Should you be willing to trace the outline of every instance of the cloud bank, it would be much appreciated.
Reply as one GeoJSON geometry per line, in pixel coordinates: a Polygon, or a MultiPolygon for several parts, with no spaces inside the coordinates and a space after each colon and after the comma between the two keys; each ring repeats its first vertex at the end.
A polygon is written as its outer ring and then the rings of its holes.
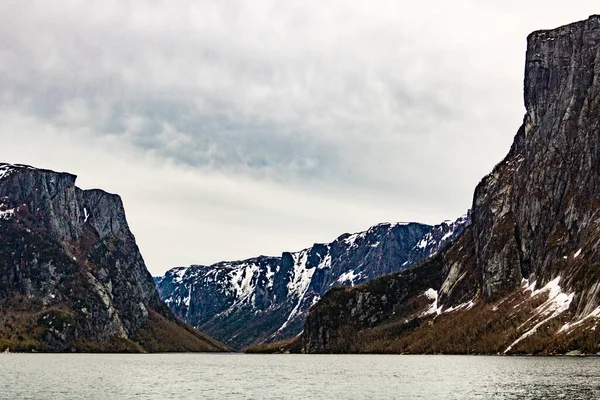
{"type": "Polygon", "coordinates": [[[298,249],[385,221],[416,221],[434,223],[463,214],[470,205],[474,185],[505,155],[523,116],[522,88],[525,38],[529,32],[586,18],[594,12],[592,1],[572,1],[566,10],[560,1],[505,2],[493,4],[464,0],[453,2],[434,0],[419,5],[403,1],[178,1],[140,0],[99,2],[10,0],[0,3],[0,160],[74,172],[81,187],[99,187],[122,194],[131,226],[152,273],[157,274],[173,266],[241,258],[298,249]]]}

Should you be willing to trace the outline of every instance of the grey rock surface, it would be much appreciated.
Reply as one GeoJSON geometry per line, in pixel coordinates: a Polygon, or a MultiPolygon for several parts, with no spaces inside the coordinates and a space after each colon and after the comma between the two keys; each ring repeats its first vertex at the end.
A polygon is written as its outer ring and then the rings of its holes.
{"type": "Polygon", "coordinates": [[[152,315],[172,322],[170,328],[177,330],[175,318],[160,299],[128,225],[120,197],[100,190],[81,190],[75,186],[75,176],[21,165],[0,164],[0,309],[4,315],[0,320],[0,341],[16,341],[12,346],[48,351],[87,350],[86,343],[98,343],[97,350],[112,341],[117,343],[112,350],[143,350],[143,341],[156,339],[151,334],[143,340],[139,336],[143,330],[149,329],[152,315]]]}

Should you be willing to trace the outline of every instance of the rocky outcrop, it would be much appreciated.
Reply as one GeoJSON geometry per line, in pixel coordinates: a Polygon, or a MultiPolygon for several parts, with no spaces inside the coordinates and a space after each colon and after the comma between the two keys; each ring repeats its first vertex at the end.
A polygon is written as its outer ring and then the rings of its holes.
{"type": "Polygon", "coordinates": [[[470,223],[467,215],[453,222],[447,221],[435,226],[413,223],[379,224],[363,232],[342,235],[331,243],[314,245],[310,248],[297,252],[284,252],[281,257],[260,257],[242,261],[224,262],[209,266],[197,266],[173,268],[163,277],[156,278],[158,290],[162,298],[175,314],[187,322],[233,347],[241,348],[262,343],[267,343],[296,336],[301,332],[307,311],[329,289],[339,286],[353,286],[392,272],[408,268],[415,263],[436,253],[447,243],[456,237],[470,223]]]}
{"type": "Polygon", "coordinates": [[[160,299],[127,223],[123,206],[120,197],[100,190],[81,190],[75,186],[75,176],[21,165],[0,164],[0,345],[22,350],[55,351],[168,351],[220,350],[226,347],[178,321],[160,299]]]}
{"type": "Polygon", "coordinates": [[[508,155],[476,188],[473,201],[471,226],[438,257],[403,274],[328,295],[310,313],[302,339],[304,352],[364,351],[415,352],[559,352],[577,349],[593,352],[600,350],[596,326],[600,312],[600,210],[600,15],[552,30],[534,32],[528,38],[525,75],[525,98],[526,114],[508,155]],[[360,299],[370,304],[378,287],[387,285],[390,291],[413,292],[404,287],[410,274],[420,283],[430,278],[431,287],[419,294],[402,297],[392,306],[356,307],[360,299]],[[325,316],[348,312],[353,316],[339,323],[325,316]],[[335,340],[341,330],[346,332],[343,341],[335,340]],[[418,304],[422,306],[406,310],[406,304],[418,304]],[[430,274],[438,275],[439,281],[431,281],[430,274]]]}

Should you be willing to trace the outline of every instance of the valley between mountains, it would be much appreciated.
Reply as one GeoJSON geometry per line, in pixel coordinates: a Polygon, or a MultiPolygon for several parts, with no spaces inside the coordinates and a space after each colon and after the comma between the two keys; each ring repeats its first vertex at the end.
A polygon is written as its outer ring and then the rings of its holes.
{"type": "Polygon", "coordinates": [[[476,186],[471,209],[465,216],[433,226],[416,223],[381,223],[359,233],[341,235],[336,240],[298,251],[214,264],[172,268],[163,276],[151,278],[127,222],[120,197],[100,190],[82,190],[75,186],[75,176],[22,165],[0,164],[0,346],[20,351],[69,351],[129,352],[249,350],[254,352],[452,354],[600,354],[600,121],[600,15],[590,18],[554,29],[533,32],[527,39],[524,88],[525,116],[507,156],[476,186]]]}
{"type": "Polygon", "coordinates": [[[241,261],[219,263],[209,266],[195,266],[174,268],[161,277],[155,278],[160,296],[178,317],[234,348],[243,349],[249,346],[272,342],[297,336],[302,331],[308,311],[329,289],[340,286],[354,286],[384,275],[406,269],[418,262],[435,254],[464,230],[470,220],[468,214],[454,221],[446,221],[434,227],[416,223],[385,223],[374,226],[366,231],[353,234],[344,234],[331,243],[319,244],[297,252],[285,252],[279,257],[263,256],[241,261]]]}
{"type": "MultiPolygon", "coordinates": [[[[177,315],[218,335],[234,325],[226,319],[243,320],[241,327],[225,333],[229,344],[240,346],[261,343],[251,351],[291,351],[309,353],[411,353],[550,354],[571,352],[592,353],[599,352],[600,282],[600,15],[555,29],[534,32],[528,37],[525,67],[524,97],[526,113],[508,154],[476,188],[470,216],[457,221],[447,243],[438,242],[429,253],[394,259],[377,252],[375,258],[384,261],[373,268],[370,246],[385,248],[385,236],[370,237],[377,231],[410,230],[394,225],[375,227],[355,237],[340,237],[335,243],[295,253],[286,253],[279,259],[249,261],[172,270],[159,280],[159,291],[177,315]],[[290,296],[294,299],[275,322],[266,322],[278,306],[285,304],[290,296]],[[230,289],[239,286],[245,276],[245,292],[230,289]],[[352,253],[354,245],[362,246],[357,259],[352,253]],[[267,342],[285,338],[293,339],[267,346],[267,342]],[[276,334],[260,334],[265,327],[276,334]],[[333,259],[347,268],[334,267],[333,259]],[[221,294],[222,302],[210,302],[221,294]],[[306,320],[303,326],[293,320],[306,320]],[[193,288],[205,286],[201,293],[193,288]],[[376,272],[365,275],[364,269],[376,272]],[[214,312],[204,311],[208,305],[214,312]]],[[[415,225],[408,253],[419,248],[415,225]]]]}

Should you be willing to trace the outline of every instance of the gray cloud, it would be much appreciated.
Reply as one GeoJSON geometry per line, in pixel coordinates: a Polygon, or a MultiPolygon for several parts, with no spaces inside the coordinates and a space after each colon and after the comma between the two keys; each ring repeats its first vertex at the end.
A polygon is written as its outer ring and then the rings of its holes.
{"type": "Polygon", "coordinates": [[[413,2],[374,0],[368,2],[348,1],[108,1],[103,2],[10,0],[0,3],[0,110],[4,122],[0,127],[3,159],[76,172],[85,184],[117,191],[125,198],[132,225],[152,272],[159,272],[175,264],[208,262],[295,249],[385,220],[417,220],[432,223],[459,215],[469,206],[474,186],[505,154],[522,119],[522,76],[526,34],[533,30],[553,27],[586,17],[594,11],[592,1],[572,1],[567,9],[559,1],[507,1],[495,4],[464,0],[453,2],[435,0],[418,5],[413,2]]]}

